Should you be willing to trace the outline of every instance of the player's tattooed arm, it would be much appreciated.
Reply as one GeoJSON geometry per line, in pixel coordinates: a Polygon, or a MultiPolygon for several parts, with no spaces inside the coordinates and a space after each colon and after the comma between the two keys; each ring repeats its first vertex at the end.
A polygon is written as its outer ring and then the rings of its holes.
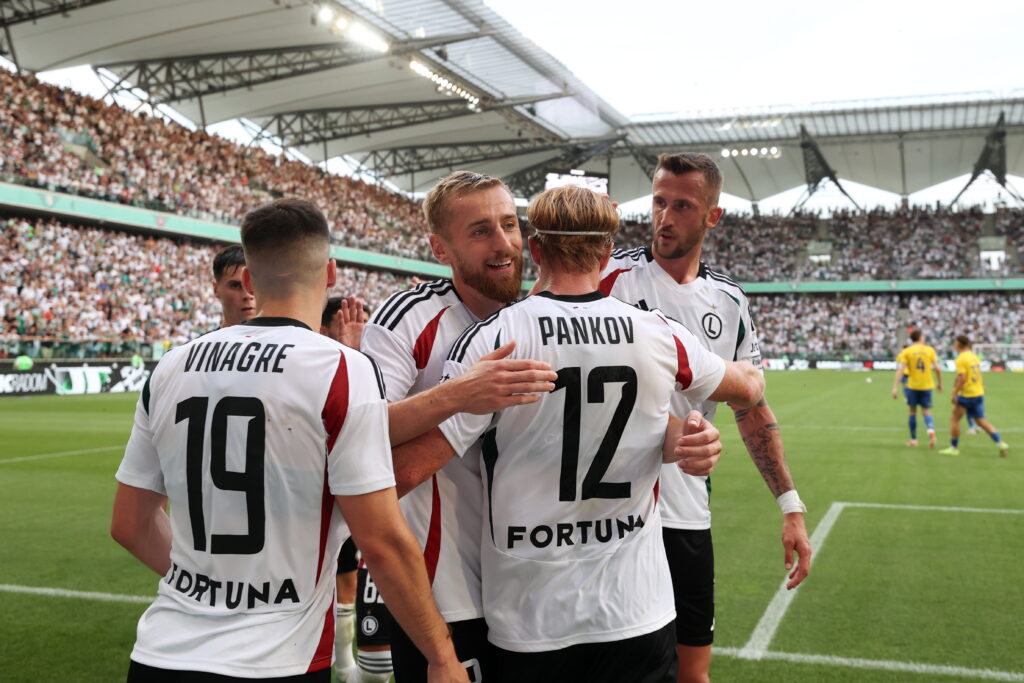
{"type": "Polygon", "coordinates": [[[786,462],[781,435],[775,416],[763,397],[754,407],[735,409],[735,417],[740,435],[744,442],[751,458],[775,498],[795,487],[786,462]]]}
{"type": "MultiPolygon", "coordinates": [[[[739,432],[754,463],[775,498],[795,488],[785,458],[783,445],[778,423],[771,409],[763,398],[754,407],[734,410],[739,432]]],[[[789,574],[787,588],[792,589],[799,585],[809,573],[812,550],[806,529],[804,514],[800,512],[791,512],[784,515],[781,538],[784,550],[784,564],[789,574]],[[794,553],[798,558],[794,567],[794,553]]]]}

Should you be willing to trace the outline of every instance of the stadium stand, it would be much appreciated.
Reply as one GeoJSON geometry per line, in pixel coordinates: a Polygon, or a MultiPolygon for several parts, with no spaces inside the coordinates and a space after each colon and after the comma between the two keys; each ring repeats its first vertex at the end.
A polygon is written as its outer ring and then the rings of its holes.
{"type": "MultiPolygon", "coordinates": [[[[326,209],[336,243],[409,258],[432,260],[418,202],[385,189],[182,126],[0,69],[0,180],[234,224],[246,211],[277,195],[305,196],[326,209]]],[[[1,354],[88,356],[125,353],[129,349],[154,343],[177,344],[217,326],[219,311],[210,291],[208,269],[215,248],[204,244],[65,224],[53,220],[0,219],[0,276],[3,282],[1,354]]],[[[978,207],[958,212],[917,207],[894,210],[840,211],[825,220],[808,211],[787,216],[727,213],[708,237],[705,260],[741,282],[838,281],[999,277],[1019,272],[1024,244],[1024,210],[1002,208],[987,227],[978,207]],[[1008,257],[1001,271],[983,270],[978,253],[979,236],[1005,237],[1008,257]],[[810,241],[831,246],[829,258],[811,262],[807,253],[810,241]]],[[[752,298],[765,356],[889,358],[899,349],[899,316],[919,320],[935,340],[965,332],[982,342],[1001,343],[1024,337],[1021,293],[809,296],[763,295],[752,298]],[[972,329],[950,328],[954,316],[972,310],[993,312],[969,317],[972,329]]],[[[346,266],[338,292],[360,296],[371,308],[408,282],[410,278],[346,266]]],[[[630,247],[650,241],[649,217],[625,218],[616,245],[630,247]]],[[[524,278],[533,279],[537,271],[526,256],[524,278]]]]}
{"type": "MultiPolygon", "coordinates": [[[[3,326],[0,335],[0,357],[25,353],[33,357],[79,357],[131,355],[137,349],[147,356],[152,344],[178,345],[219,326],[220,307],[213,295],[211,267],[214,256],[223,245],[211,245],[66,224],[42,219],[0,218],[0,316],[3,326]]],[[[372,309],[393,292],[410,285],[410,278],[352,267],[340,267],[338,284],[332,294],[355,295],[372,309]]]]}

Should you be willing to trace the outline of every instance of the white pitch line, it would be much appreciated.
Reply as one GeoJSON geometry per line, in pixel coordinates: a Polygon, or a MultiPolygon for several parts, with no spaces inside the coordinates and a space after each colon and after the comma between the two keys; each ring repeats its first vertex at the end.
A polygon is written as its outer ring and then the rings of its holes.
{"type": "Polygon", "coordinates": [[[5,584],[0,584],[0,592],[27,594],[66,598],[77,598],[102,601],[147,604],[152,603],[156,596],[149,597],[95,592],[80,591],[56,588],[25,586],[5,584]]]}
{"type": "Polygon", "coordinates": [[[0,464],[4,464],[30,461],[68,456],[92,453],[108,451],[119,449],[125,447],[122,445],[118,445],[89,449],[85,449],[51,453],[19,457],[7,459],[0,459],[0,464]]]}
{"type": "MultiPolygon", "coordinates": [[[[822,655],[776,652],[763,652],[761,659],[782,661],[805,664],[815,664],[862,669],[908,672],[918,674],[927,674],[1002,681],[1024,681],[1024,673],[984,669],[974,669],[955,666],[885,660],[875,660],[822,655]]],[[[713,654],[730,657],[745,658],[742,649],[715,647],[713,654]]]]}
{"type": "Polygon", "coordinates": [[[847,502],[842,504],[848,507],[871,508],[900,509],[905,510],[931,511],[960,512],[1004,514],[1015,514],[1020,515],[1024,514],[1024,509],[1005,509],[983,508],[936,506],[927,506],[896,504],[874,503],[847,502]]]}
{"type": "MultiPolygon", "coordinates": [[[[766,609],[747,642],[739,652],[738,657],[749,659],[759,659],[764,656],[784,615],[796,594],[795,590],[787,590],[788,575],[782,579],[780,587],[766,609]]],[[[834,502],[816,527],[810,539],[812,549],[811,564],[820,554],[828,535],[847,503],[834,502]]]]}

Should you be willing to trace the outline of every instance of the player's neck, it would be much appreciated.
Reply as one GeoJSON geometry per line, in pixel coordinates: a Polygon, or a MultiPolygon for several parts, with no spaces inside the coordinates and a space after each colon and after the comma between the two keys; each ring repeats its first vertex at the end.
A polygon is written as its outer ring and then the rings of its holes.
{"type": "Polygon", "coordinates": [[[453,282],[456,292],[463,303],[476,318],[480,319],[487,318],[505,306],[506,304],[489,298],[457,277],[453,277],[453,282]]]}
{"type": "Polygon", "coordinates": [[[694,281],[698,276],[700,269],[700,259],[701,251],[699,247],[680,257],[671,259],[660,256],[652,246],[652,252],[655,262],[671,277],[679,284],[687,284],[694,281]]]}
{"type": "Polygon", "coordinates": [[[294,319],[305,324],[315,331],[319,329],[323,306],[322,301],[315,300],[309,301],[307,297],[289,297],[291,298],[257,301],[256,305],[257,317],[274,317],[294,319]]]}
{"type": "Polygon", "coordinates": [[[598,290],[600,282],[600,270],[596,270],[586,273],[548,272],[542,274],[542,279],[545,284],[544,290],[556,295],[575,295],[588,294],[598,290]]]}

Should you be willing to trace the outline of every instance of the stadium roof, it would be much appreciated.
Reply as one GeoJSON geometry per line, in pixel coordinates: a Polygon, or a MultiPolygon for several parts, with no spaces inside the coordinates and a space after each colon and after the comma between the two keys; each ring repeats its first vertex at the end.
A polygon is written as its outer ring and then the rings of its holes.
{"type": "Polygon", "coordinates": [[[422,189],[453,168],[466,167],[505,177],[526,195],[538,188],[545,170],[553,165],[610,172],[613,195],[623,201],[648,193],[651,162],[659,151],[694,150],[716,154],[725,174],[726,192],[754,201],[805,183],[800,131],[802,124],[840,177],[905,195],[971,171],[1000,112],[1006,114],[1008,172],[1024,176],[1024,91],[1001,99],[975,95],[943,100],[910,100],[635,121],[627,120],[564,67],[479,0],[0,0],[0,22],[9,32],[11,46],[0,31],[2,49],[22,67],[35,71],[89,64],[189,117],[207,124],[242,117],[315,161],[345,155],[407,190],[422,189]],[[737,150],[737,156],[721,157],[722,149],[737,150]]]}

